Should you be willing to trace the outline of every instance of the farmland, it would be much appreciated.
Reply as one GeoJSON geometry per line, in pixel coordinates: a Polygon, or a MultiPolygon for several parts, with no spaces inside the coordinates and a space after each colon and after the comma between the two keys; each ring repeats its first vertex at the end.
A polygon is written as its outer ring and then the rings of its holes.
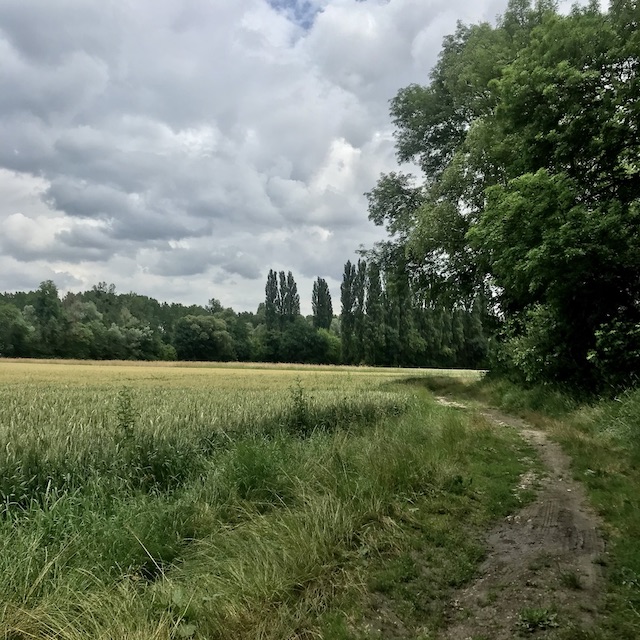
{"type": "MultiPolygon", "coordinates": [[[[418,611],[410,591],[399,597],[411,624],[426,629],[439,626],[449,587],[471,576],[481,551],[469,533],[518,503],[511,491],[521,469],[522,444],[512,432],[500,433],[460,411],[436,405],[427,390],[402,382],[409,376],[426,375],[415,371],[337,368],[233,367],[2,361],[0,365],[0,412],[2,517],[0,527],[0,632],[3,637],[100,638],[351,637],[370,626],[371,592],[389,592],[408,556],[420,549],[428,559],[424,588],[430,593],[418,611]]],[[[475,372],[458,372],[461,377],[476,378],[475,372]]]]}

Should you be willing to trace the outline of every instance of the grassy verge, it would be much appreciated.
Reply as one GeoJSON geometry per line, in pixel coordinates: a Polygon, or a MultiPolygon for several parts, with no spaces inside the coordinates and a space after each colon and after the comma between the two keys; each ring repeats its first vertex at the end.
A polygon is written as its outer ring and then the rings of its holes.
{"type": "Polygon", "coordinates": [[[599,617],[601,621],[599,629],[593,631],[593,638],[637,640],[640,636],[640,519],[640,390],[629,391],[612,400],[604,400],[582,403],[562,393],[542,388],[525,390],[503,381],[486,381],[467,384],[450,378],[434,378],[420,382],[438,393],[455,395],[487,403],[521,415],[545,429],[571,457],[574,476],[586,486],[591,502],[606,523],[608,554],[606,559],[607,593],[599,617]]]}
{"type": "Polygon", "coordinates": [[[318,381],[312,391],[295,377],[279,387],[225,391],[182,380],[178,387],[147,380],[124,394],[110,386],[81,387],[48,381],[5,388],[0,421],[4,462],[1,469],[5,507],[0,520],[0,636],[17,640],[29,638],[337,638],[431,637],[441,625],[450,590],[470,577],[482,556],[481,535],[491,521],[513,510],[521,499],[513,490],[529,451],[511,430],[498,431],[485,421],[455,409],[436,405],[425,390],[414,385],[390,389],[344,377],[325,388],[318,381]]]}

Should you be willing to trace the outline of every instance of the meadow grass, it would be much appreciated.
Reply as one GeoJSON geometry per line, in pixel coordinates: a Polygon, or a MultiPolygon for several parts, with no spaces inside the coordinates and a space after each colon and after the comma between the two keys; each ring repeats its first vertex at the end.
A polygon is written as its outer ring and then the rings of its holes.
{"type": "Polygon", "coordinates": [[[492,520],[508,513],[519,503],[513,489],[529,450],[512,431],[501,432],[479,417],[435,404],[422,386],[396,383],[417,371],[375,369],[198,367],[0,362],[0,486],[4,504],[0,520],[0,636],[7,638],[337,638],[386,637],[375,621],[382,601],[413,637],[433,632],[441,625],[449,590],[470,578],[483,554],[479,536],[492,520]]]}

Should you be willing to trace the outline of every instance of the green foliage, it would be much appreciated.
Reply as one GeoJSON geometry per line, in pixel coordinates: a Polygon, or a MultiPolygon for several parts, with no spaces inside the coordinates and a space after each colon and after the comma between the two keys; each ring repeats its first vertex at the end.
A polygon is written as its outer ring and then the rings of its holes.
{"type": "Polygon", "coordinates": [[[415,224],[415,214],[423,200],[422,187],[414,187],[414,178],[410,175],[392,172],[381,176],[372,191],[365,194],[369,202],[369,219],[379,226],[386,225],[386,229],[389,235],[401,239],[405,239],[415,224]]]}
{"type": "Polygon", "coordinates": [[[341,332],[342,354],[343,361],[347,363],[352,363],[355,359],[355,307],[356,303],[354,290],[356,274],[356,267],[348,260],[344,267],[343,280],[341,286],[341,332]]]}
{"type": "Polygon", "coordinates": [[[318,277],[313,286],[312,295],[312,306],[314,327],[318,329],[330,329],[333,316],[333,310],[331,296],[327,282],[322,278],[318,277]]]}
{"type": "MultiPolygon", "coordinates": [[[[404,174],[383,176],[369,195],[370,218],[377,224],[385,224],[393,240],[374,249],[378,256],[405,255],[415,290],[441,305],[471,307],[473,299],[492,290],[497,295],[490,304],[506,322],[498,363],[530,383],[554,382],[590,389],[621,386],[638,375],[638,325],[640,321],[640,186],[639,144],[636,119],[639,99],[637,13],[635,2],[622,0],[604,12],[594,3],[562,16],[552,3],[512,0],[498,25],[462,25],[446,39],[427,86],[412,85],[400,91],[391,103],[399,160],[419,163],[426,177],[422,185],[404,174]]],[[[460,321],[454,316],[453,339],[445,326],[441,347],[455,354],[460,342],[460,321]]],[[[409,325],[399,335],[411,335],[409,325]]]]}
{"type": "Polygon", "coordinates": [[[319,363],[328,364],[339,364],[341,361],[341,342],[340,337],[333,332],[325,329],[319,329],[317,333],[321,346],[321,358],[319,359],[319,363]]]}
{"type": "Polygon", "coordinates": [[[559,627],[556,613],[547,608],[525,608],[519,613],[518,624],[519,630],[523,633],[535,633],[539,631],[543,631],[559,627]]]}
{"type": "Polygon", "coordinates": [[[224,320],[211,316],[185,316],[176,323],[174,334],[174,344],[178,357],[183,360],[227,361],[236,359],[233,339],[227,330],[227,326],[224,320]]]}
{"type": "Polygon", "coordinates": [[[367,265],[365,260],[358,260],[353,282],[353,296],[354,300],[353,315],[353,364],[360,364],[364,362],[365,340],[365,306],[367,279],[367,265]]]}
{"type": "Polygon", "coordinates": [[[20,312],[15,306],[0,302],[0,357],[23,357],[29,354],[29,342],[31,338],[31,329],[20,312]]]}
{"type": "Polygon", "coordinates": [[[314,284],[312,304],[314,312],[312,324],[300,315],[300,301],[296,283],[291,272],[286,273],[270,270],[267,280],[266,291],[264,328],[258,326],[253,334],[254,344],[252,351],[255,359],[273,362],[292,362],[325,363],[335,361],[334,355],[329,355],[330,347],[325,334],[319,333],[322,328],[329,329],[333,315],[330,293],[326,281],[319,277],[314,284]]]}
{"type": "Polygon", "coordinates": [[[588,359],[595,367],[598,375],[603,380],[613,389],[618,390],[638,385],[638,377],[640,370],[640,323],[627,318],[623,319],[613,319],[601,325],[595,332],[595,345],[588,355],[588,359]],[[632,372],[631,377],[628,372],[632,372]]]}
{"type": "Polygon", "coordinates": [[[319,332],[304,318],[298,316],[286,324],[283,330],[278,336],[279,340],[276,360],[284,362],[296,362],[319,363],[324,362],[325,348],[326,344],[319,332]]]}
{"type": "MultiPolygon", "coordinates": [[[[285,271],[280,271],[278,275],[279,285],[277,289],[277,294],[275,302],[276,315],[280,328],[284,328],[288,322],[293,322],[300,314],[300,302],[296,284],[291,271],[285,275],[285,271]]],[[[267,282],[268,295],[272,294],[273,283],[275,282],[275,271],[270,276],[272,280],[267,282]]]]}
{"type": "Polygon", "coordinates": [[[302,385],[301,379],[297,378],[295,384],[291,390],[292,409],[289,421],[289,430],[296,434],[305,435],[312,431],[316,425],[313,424],[310,412],[309,402],[302,385]]]}
{"type": "Polygon", "coordinates": [[[58,289],[52,280],[43,281],[35,294],[33,307],[36,324],[36,332],[34,337],[39,354],[45,356],[57,356],[60,352],[62,333],[64,329],[62,307],[58,294],[58,289]]]}
{"type": "Polygon", "coordinates": [[[372,365],[384,363],[384,325],[382,291],[380,268],[376,261],[370,261],[367,268],[366,281],[366,313],[364,339],[364,359],[367,364],[372,365]]]}
{"type": "Polygon", "coordinates": [[[486,365],[488,346],[484,323],[487,315],[480,297],[474,299],[470,309],[453,306],[438,305],[429,299],[425,300],[422,291],[412,283],[405,262],[393,263],[388,261],[384,263],[384,274],[376,260],[372,259],[367,263],[359,261],[360,277],[357,268],[349,262],[346,263],[342,287],[343,312],[341,318],[342,360],[349,364],[358,364],[424,367],[481,367],[486,365]]]}

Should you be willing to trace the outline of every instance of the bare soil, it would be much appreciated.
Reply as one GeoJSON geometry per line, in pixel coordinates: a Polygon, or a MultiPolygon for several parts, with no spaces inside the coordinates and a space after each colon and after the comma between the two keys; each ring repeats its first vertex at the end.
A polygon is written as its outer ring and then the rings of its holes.
{"type": "Polygon", "coordinates": [[[483,410],[482,415],[493,422],[506,428],[515,428],[538,452],[545,469],[541,477],[531,469],[522,476],[519,489],[536,489],[536,498],[520,511],[508,517],[489,533],[487,541],[487,555],[476,580],[455,594],[448,613],[448,624],[439,637],[443,640],[506,640],[522,635],[548,639],[559,633],[571,638],[571,630],[588,629],[594,621],[599,604],[602,583],[601,566],[606,550],[600,532],[601,522],[588,504],[584,488],[571,477],[569,459],[545,433],[520,420],[492,410],[483,410]]]}

